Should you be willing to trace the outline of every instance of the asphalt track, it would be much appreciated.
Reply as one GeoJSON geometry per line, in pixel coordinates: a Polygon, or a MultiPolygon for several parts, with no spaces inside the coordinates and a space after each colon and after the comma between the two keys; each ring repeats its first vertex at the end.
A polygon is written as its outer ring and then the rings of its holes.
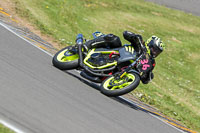
{"type": "Polygon", "coordinates": [[[0,80],[0,118],[20,129],[21,131],[31,133],[148,133],[178,133],[180,131],[166,124],[145,112],[130,107],[120,102],[119,100],[110,98],[103,95],[90,84],[81,82],[74,76],[78,74],[73,71],[68,73],[68,74],[53,67],[51,62],[52,57],[30,44],[4,28],[5,27],[0,26],[0,80]]]}
{"type": "MultiPolygon", "coordinates": [[[[120,100],[109,98],[99,93],[98,89],[94,89],[94,84],[80,82],[78,78],[76,78],[77,73],[72,71],[67,74],[52,67],[51,61],[52,57],[31,45],[27,42],[0,26],[0,96],[0,119],[14,126],[14,128],[17,127],[16,131],[20,133],[24,132],[37,133],[83,133],[87,132],[96,133],[100,132],[109,133],[115,132],[116,133],[161,133],[170,133],[181,132],[146,113],[136,108],[132,108],[120,102],[120,100]]],[[[191,13],[200,17],[200,0],[145,0],[169,7],[191,13]]]]}
{"type": "Polygon", "coordinates": [[[148,1],[153,2],[157,4],[158,4],[171,8],[184,11],[185,12],[190,13],[194,15],[200,16],[200,0],[145,0],[148,1]]]}

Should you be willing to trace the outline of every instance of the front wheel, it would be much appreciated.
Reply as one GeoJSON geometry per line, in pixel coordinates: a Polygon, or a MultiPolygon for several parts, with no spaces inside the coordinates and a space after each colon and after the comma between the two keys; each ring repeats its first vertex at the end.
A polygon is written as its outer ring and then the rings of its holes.
{"type": "Polygon", "coordinates": [[[105,80],[104,81],[101,85],[100,90],[102,93],[108,96],[118,96],[123,95],[132,91],[133,90],[139,85],[140,81],[140,76],[138,74],[134,73],[130,72],[132,73],[127,73],[120,79],[116,80],[114,76],[111,76],[109,77],[105,80]]]}
{"type": "Polygon", "coordinates": [[[75,52],[72,51],[72,52],[68,49],[72,49],[73,47],[74,46],[69,46],[67,47],[66,47],[57,52],[54,56],[52,61],[53,65],[59,69],[64,70],[74,69],[78,67],[79,65],[79,55],[75,52]]]}

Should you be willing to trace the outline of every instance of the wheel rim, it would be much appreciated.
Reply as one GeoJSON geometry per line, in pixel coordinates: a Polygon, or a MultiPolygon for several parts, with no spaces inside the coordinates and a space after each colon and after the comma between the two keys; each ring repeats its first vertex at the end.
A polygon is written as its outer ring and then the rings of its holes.
{"type": "Polygon", "coordinates": [[[135,80],[135,75],[128,73],[127,74],[123,76],[125,77],[119,80],[115,80],[113,76],[106,80],[103,86],[106,90],[112,90],[123,89],[123,88],[128,86],[134,82],[135,80]]]}
{"type": "Polygon", "coordinates": [[[57,55],[57,60],[61,62],[67,62],[75,60],[79,58],[79,55],[77,54],[73,54],[67,49],[64,50],[57,55]]]}

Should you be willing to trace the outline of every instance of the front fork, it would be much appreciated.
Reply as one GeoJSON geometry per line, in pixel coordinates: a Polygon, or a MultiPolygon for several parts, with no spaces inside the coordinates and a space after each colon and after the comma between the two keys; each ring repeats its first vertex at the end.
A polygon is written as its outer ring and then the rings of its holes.
{"type": "Polygon", "coordinates": [[[80,66],[83,67],[83,58],[82,51],[83,39],[83,35],[82,34],[78,34],[76,38],[76,43],[78,46],[78,55],[79,53],[80,66]]]}

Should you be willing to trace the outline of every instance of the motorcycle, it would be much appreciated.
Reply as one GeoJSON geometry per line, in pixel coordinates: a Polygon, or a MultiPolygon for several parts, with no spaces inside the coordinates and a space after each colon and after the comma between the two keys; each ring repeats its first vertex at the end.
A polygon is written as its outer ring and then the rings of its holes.
{"type": "MultiPolygon", "coordinates": [[[[80,75],[85,78],[89,80],[97,83],[101,83],[100,92],[108,96],[118,96],[123,95],[130,92],[135,89],[139,85],[141,76],[142,73],[148,71],[152,68],[152,64],[149,60],[148,53],[147,55],[144,47],[141,54],[137,54],[132,45],[127,44],[117,48],[107,49],[109,48],[93,48],[87,51],[83,46],[85,41],[82,34],[78,34],[76,40],[76,44],[72,46],[68,46],[62,49],[55,54],[52,61],[53,65],[60,70],[64,70],[77,69],[81,71],[80,75]]],[[[96,38],[100,36],[104,36],[104,34],[100,32],[94,32],[92,37],[96,38]]],[[[141,40],[139,41],[141,45],[142,46],[141,40]]]]}

